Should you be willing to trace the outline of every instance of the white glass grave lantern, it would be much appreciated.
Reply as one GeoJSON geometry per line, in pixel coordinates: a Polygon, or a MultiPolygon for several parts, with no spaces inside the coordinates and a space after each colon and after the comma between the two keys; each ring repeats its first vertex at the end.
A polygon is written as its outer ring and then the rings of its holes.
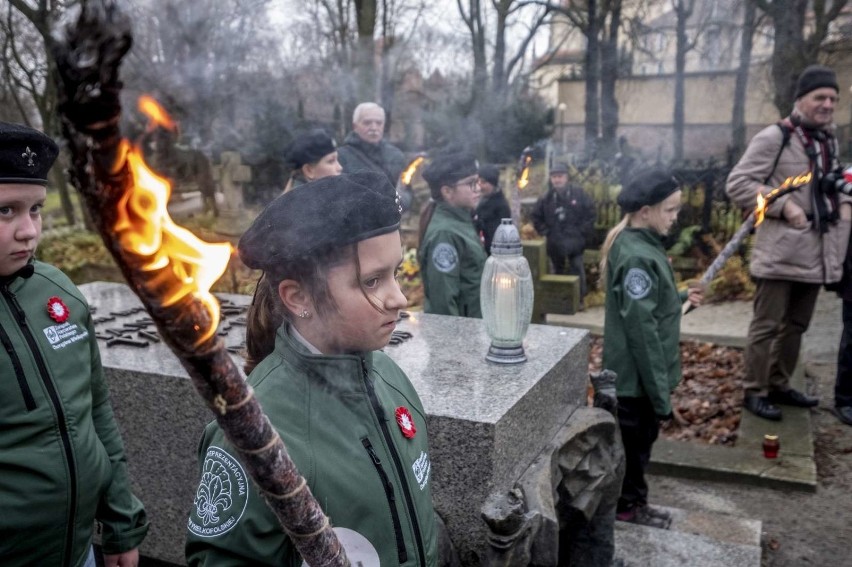
{"type": "Polygon", "coordinates": [[[504,218],[497,229],[492,241],[491,254],[487,260],[482,275],[480,301],[486,331],[491,340],[491,345],[486,356],[487,360],[498,363],[519,363],[527,360],[522,344],[531,319],[533,307],[533,284],[529,265],[522,253],[522,247],[518,231],[511,218],[504,218]]]}

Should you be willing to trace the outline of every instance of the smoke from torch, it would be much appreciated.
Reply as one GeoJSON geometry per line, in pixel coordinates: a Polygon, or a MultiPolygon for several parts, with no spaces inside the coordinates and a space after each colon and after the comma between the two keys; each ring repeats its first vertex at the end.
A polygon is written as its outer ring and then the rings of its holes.
{"type": "MultiPolygon", "coordinates": [[[[700,278],[699,282],[703,287],[710,283],[734,253],[739,249],[745,237],[763,222],[766,210],[770,204],[779,198],[811,182],[812,175],[809,171],[798,175],[789,177],[780,185],[772,190],[764,196],[758,192],[756,201],[757,205],[754,209],[700,278]]],[[[682,313],[687,314],[697,307],[687,301],[683,305],[682,313]]]]}

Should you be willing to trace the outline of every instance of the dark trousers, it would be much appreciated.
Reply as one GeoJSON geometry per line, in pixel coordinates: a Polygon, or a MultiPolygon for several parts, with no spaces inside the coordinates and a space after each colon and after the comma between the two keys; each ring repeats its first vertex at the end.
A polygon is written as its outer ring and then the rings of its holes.
{"type": "Polygon", "coordinates": [[[549,256],[553,265],[555,274],[564,275],[574,275],[579,277],[580,287],[580,296],[581,302],[586,294],[586,279],[583,258],[583,253],[572,256],[564,256],[556,254],[549,256]]]}
{"type": "Polygon", "coordinates": [[[748,334],[748,343],[744,353],[746,373],[743,386],[747,394],[764,396],[773,390],[783,391],[789,389],[789,381],[798,360],[802,336],[809,326],[821,285],[781,280],[757,279],[754,300],[754,310],[748,334]]]}
{"type": "Polygon", "coordinates": [[[835,407],[848,407],[852,406],[852,301],[843,300],[842,310],[843,328],[839,349],[835,390],[835,407]]]}
{"type": "Polygon", "coordinates": [[[618,397],[618,417],[625,454],[626,467],[621,494],[617,507],[617,512],[625,512],[635,507],[647,504],[648,487],[645,478],[645,471],[650,460],[652,447],[658,436],[659,428],[658,420],[650,400],[644,397],[618,397]]]}

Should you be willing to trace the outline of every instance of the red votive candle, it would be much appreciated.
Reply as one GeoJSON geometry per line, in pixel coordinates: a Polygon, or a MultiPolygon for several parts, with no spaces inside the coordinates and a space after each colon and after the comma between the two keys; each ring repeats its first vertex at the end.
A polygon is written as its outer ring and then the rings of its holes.
{"type": "Polygon", "coordinates": [[[768,459],[773,459],[777,458],[780,447],[780,443],[779,439],[777,435],[768,435],[764,435],[763,445],[763,449],[764,457],[768,459]]]}

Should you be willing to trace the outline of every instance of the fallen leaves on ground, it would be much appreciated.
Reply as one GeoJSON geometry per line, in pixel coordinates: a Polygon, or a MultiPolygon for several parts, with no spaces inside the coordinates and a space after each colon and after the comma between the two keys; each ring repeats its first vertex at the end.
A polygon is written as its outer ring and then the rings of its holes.
{"type": "MultiPolygon", "coordinates": [[[[744,368],[743,354],[741,349],[719,346],[714,344],[689,341],[685,341],[681,343],[682,380],[672,394],[672,408],[680,416],[661,429],[662,436],[671,439],[732,446],[736,441],[742,408],[744,368]]],[[[589,372],[600,371],[602,363],[602,337],[592,339],[589,362],[589,372]]]]}

